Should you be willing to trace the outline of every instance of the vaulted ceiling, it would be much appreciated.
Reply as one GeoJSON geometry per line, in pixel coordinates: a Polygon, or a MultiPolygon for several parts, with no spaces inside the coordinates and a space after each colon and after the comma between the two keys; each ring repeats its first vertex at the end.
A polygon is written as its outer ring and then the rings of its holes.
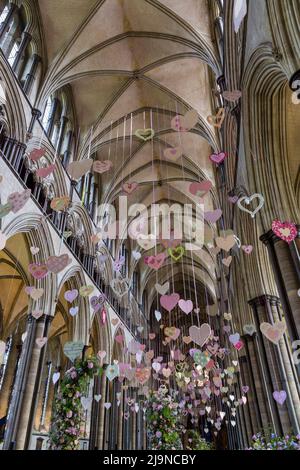
{"type": "MultiPolygon", "coordinates": [[[[216,105],[214,92],[215,78],[221,75],[221,66],[213,30],[212,8],[206,0],[79,0],[38,0],[48,65],[36,104],[42,110],[49,95],[67,85],[72,91],[80,140],[76,159],[83,159],[95,154],[98,160],[112,160],[113,169],[99,176],[100,202],[112,202],[122,191],[122,183],[132,181],[140,183],[137,189],[129,198],[128,204],[137,202],[149,205],[153,202],[196,202],[188,189],[190,182],[208,179],[215,185],[212,165],[208,157],[212,151],[220,149],[218,131],[207,122],[207,116],[214,113],[216,105]],[[188,132],[177,132],[171,128],[171,119],[177,114],[185,114],[190,108],[198,112],[197,124],[188,132]],[[155,133],[153,139],[144,142],[135,135],[136,129],[152,128],[155,133]],[[165,158],[164,149],[181,145],[183,154],[176,159],[165,158]]],[[[206,210],[218,207],[215,187],[205,199],[206,210]]],[[[199,264],[203,266],[210,255],[202,250],[195,255],[199,264]]],[[[211,277],[215,276],[212,256],[207,271],[211,277]]],[[[188,271],[191,261],[188,255],[185,260],[188,271]]]]}

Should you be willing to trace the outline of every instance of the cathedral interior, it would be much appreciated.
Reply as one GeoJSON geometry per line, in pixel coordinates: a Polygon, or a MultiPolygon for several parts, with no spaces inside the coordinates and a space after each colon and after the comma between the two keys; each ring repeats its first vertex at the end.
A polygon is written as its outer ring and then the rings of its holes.
{"type": "Polygon", "coordinates": [[[300,159],[297,149],[300,143],[300,55],[300,0],[0,0],[0,450],[195,450],[300,449],[300,159]]]}

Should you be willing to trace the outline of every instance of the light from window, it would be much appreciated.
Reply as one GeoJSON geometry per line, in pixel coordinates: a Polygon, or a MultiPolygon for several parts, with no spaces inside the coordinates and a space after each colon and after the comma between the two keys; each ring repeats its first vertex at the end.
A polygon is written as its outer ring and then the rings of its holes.
{"type": "Polygon", "coordinates": [[[49,97],[46,104],[42,120],[43,127],[44,126],[45,128],[48,122],[50,117],[52,101],[51,97],[49,97]]]}
{"type": "Polygon", "coordinates": [[[2,24],[5,20],[8,14],[9,10],[8,6],[5,6],[5,7],[2,12],[0,16],[0,24],[2,24]]]}
{"type": "Polygon", "coordinates": [[[14,62],[18,52],[19,48],[19,47],[18,43],[14,43],[13,47],[12,48],[8,58],[8,63],[9,61],[10,66],[13,66],[14,62]]]}

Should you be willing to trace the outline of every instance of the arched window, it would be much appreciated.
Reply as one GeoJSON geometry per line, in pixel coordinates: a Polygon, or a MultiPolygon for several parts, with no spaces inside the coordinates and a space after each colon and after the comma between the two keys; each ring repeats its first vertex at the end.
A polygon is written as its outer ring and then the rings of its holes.
{"type": "Polygon", "coordinates": [[[19,45],[16,41],[13,45],[8,57],[8,61],[11,67],[12,67],[14,63],[19,50],[19,45]]]}
{"type": "Polygon", "coordinates": [[[43,115],[42,120],[43,127],[46,128],[50,118],[51,109],[52,105],[52,99],[53,98],[49,97],[46,103],[46,104],[43,115]]]}
{"type": "Polygon", "coordinates": [[[4,22],[8,14],[9,10],[8,6],[6,5],[3,10],[0,16],[0,25],[4,22]]]}

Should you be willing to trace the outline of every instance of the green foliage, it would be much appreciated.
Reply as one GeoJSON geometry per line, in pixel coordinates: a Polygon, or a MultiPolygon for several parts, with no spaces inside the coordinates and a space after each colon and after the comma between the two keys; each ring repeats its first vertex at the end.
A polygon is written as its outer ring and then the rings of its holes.
{"type": "Polygon", "coordinates": [[[59,390],[55,398],[53,408],[51,427],[49,435],[50,445],[50,449],[57,450],[74,450],[78,449],[81,430],[81,426],[83,422],[83,410],[81,402],[81,398],[87,390],[89,380],[100,371],[95,358],[89,358],[85,360],[77,360],[72,368],[68,370],[60,384],[59,390]]]}
{"type": "Polygon", "coordinates": [[[160,450],[179,450],[183,448],[181,440],[181,434],[182,426],[180,423],[180,417],[178,403],[174,401],[172,397],[164,392],[158,391],[151,394],[149,399],[147,402],[147,413],[148,433],[151,449],[160,450]]]}
{"type": "Polygon", "coordinates": [[[201,437],[199,432],[195,430],[189,430],[187,435],[188,441],[187,450],[213,450],[213,444],[208,442],[203,438],[201,437]]]}

